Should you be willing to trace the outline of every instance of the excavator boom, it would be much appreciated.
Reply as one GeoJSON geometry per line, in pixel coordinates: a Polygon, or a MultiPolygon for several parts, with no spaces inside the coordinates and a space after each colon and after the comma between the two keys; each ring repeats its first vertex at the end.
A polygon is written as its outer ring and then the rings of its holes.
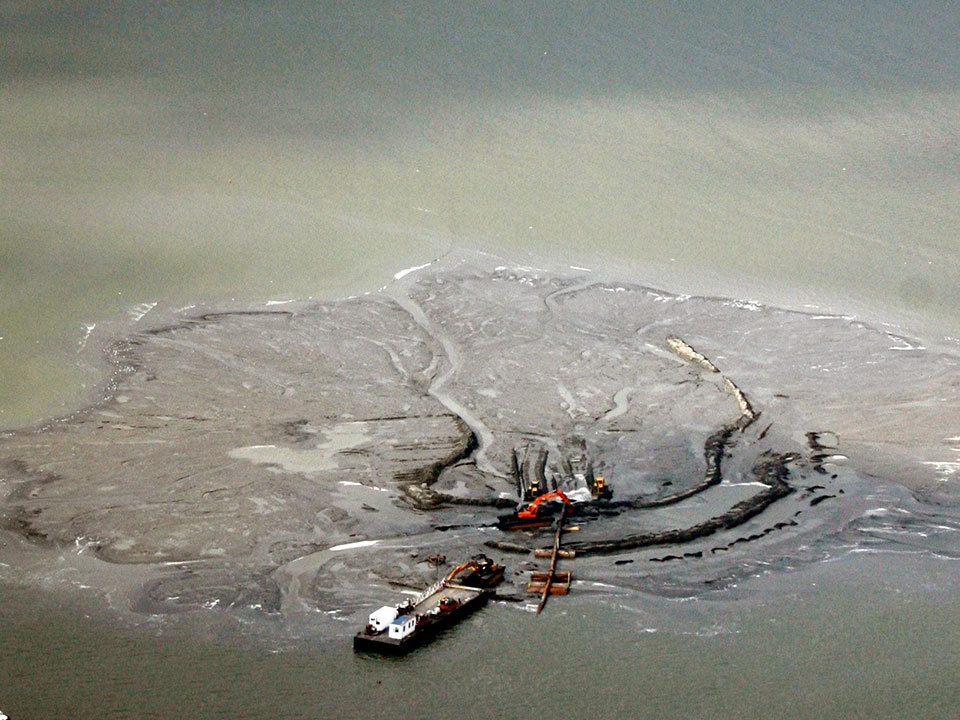
{"type": "Polygon", "coordinates": [[[526,520],[538,518],[539,506],[543,503],[555,499],[563,501],[568,507],[572,507],[572,503],[564,492],[559,489],[552,491],[539,496],[535,499],[526,507],[517,512],[516,518],[526,520]]]}

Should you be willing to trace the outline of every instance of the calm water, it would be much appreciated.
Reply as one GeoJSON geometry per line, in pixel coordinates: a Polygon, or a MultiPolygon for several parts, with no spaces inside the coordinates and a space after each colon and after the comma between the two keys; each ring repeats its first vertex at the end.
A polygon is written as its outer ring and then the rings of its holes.
{"type": "MultiPolygon", "coordinates": [[[[960,92],[960,9],[955,3],[728,3],[705,10],[661,2],[632,5],[258,2],[242,9],[217,2],[0,2],[0,427],[21,426],[74,407],[101,378],[95,348],[155,306],[346,295],[378,288],[397,271],[459,248],[617,269],[638,281],[690,293],[714,293],[859,314],[956,347],[960,336],[960,92]]],[[[678,717],[953,717],[956,703],[958,612],[944,591],[958,574],[948,562],[849,559],[853,585],[827,573],[827,588],[792,578],[762,602],[707,612],[701,625],[719,633],[642,632],[608,605],[572,604],[564,624],[494,607],[471,624],[479,675],[464,676],[460,642],[386,666],[353,658],[343,643],[280,654],[120,633],[16,589],[3,592],[0,707],[16,717],[147,717],[194,716],[378,717],[403,707],[458,707],[476,717],[519,716],[544,690],[533,670],[542,669],[567,715],[678,717]]]]}
{"type": "Polygon", "coordinates": [[[953,2],[801,3],[773,10],[768,3],[729,2],[707,11],[657,2],[598,7],[561,3],[348,3],[260,2],[237,8],[217,2],[107,2],[4,0],[0,4],[0,367],[0,425],[17,426],[68,408],[97,376],[76,354],[92,324],[96,334],[156,301],[176,307],[207,300],[334,296],[377,288],[400,268],[425,262],[452,247],[478,248],[522,258],[527,252],[580,264],[612,264],[637,279],[673,289],[823,306],[901,324],[929,335],[959,337],[960,230],[959,11],[953,2]]]}
{"type": "Polygon", "coordinates": [[[300,646],[273,652],[229,641],[197,643],[185,629],[157,636],[145,631],[121,632],[18,590],[5,590],[0,615],[0,678],[5,710],[16,718],[353,718],[366,720],[411,716],[432,718],[459,715],[481,718],[530,717],[542,711],[544,702],[562,717],[716,719],[754,717],[813,718],[955,718],[960,698],[956,667],[960,659],[960,611],[949,594],[958,590],[955,579],[947,592],[930,589],[940,572],[957,573],[945,560],[917,559],[906,577],[884,579],[896,565],[886,556],[851,562],[850,557],[798,579],[755,580],[754,589],[735,600],[666,601],[650,598],[650,612],[626,612],[613,603],[600,604],[574,595],[553,603],[540,618],[509,605],[491,605],[427,648],[402,659],[386,660],[352,654],[347,636],[310,649],[300,646]]]}

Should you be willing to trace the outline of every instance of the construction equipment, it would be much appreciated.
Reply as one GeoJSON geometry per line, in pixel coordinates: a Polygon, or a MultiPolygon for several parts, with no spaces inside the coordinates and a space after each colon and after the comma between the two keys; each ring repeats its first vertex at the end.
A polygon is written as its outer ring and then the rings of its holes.
{"type": "Polygon", "coordinates": [[[552,522],[552,513],[546,510],[543,505],[553,500],[561,500],[565,505],[560,507],[572,507],[572,502],[562,490],[558,489],[543,494],[535,498],[532,502],[511,514],[502,516],[497,520],[500,528],[505,530],[539,528],[549,526],[552,522]]]}
{"type": "Polygon", "coordinates": [[[516,515],[518,519],[525,520],[538,518],[540,511],[540,505],[551,500],[558,499],[565,503],[568,508],[572,507],[572,503],[565,493],[559,489],[540,495],[524,508],[517,511],[516,515]]]}
{"type": "Polygon", "coordinates": [[[451,584],[458,575],[468,570],[472,571],[459,580],[459,584],[470,587],[485,588],[494,586],[502,580],[504,572],[504,568],[483,554],[479,554],[472,559],[457,566],[450,571],[444,579],[444,583],[451,584]]]}
{"type": "Polygon", "coordinates": [[[592,478],[592,482],[590,488],[591,495],[596,499],[610,499],[612,496],[612,490],[606,483],[604,476],[600,475],[597,475],[592,478]]]}
{"type": "Polygon", "coordinates": [[[460,605],[459,600],[446,596],[440,598],[438,605],[439,609],[443,612],[448,612],[454,609],[460,605]]]}

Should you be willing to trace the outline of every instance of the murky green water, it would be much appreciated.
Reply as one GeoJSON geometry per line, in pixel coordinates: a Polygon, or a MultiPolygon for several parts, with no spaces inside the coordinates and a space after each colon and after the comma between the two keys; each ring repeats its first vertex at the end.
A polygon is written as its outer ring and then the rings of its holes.
{"type": "MultiPolygon", "coordinates": [[[[186,631],[169,631],[160,638],[144,631],[120,632],[18,590],[5,589],[0,616],[0,671],[6,712],[17,718],[161,718],[186,715],[197,718],[391,718],[400,716],[501,718],[533,716],[547,707],[565,717],[624,718],[954,718],[960,698],[955,672],[960,656],[960,613],[947,595],[877,577],[868,579],[846,560],[834,571],[816,573],[765,600],[748,594],[738,601],[667,601],[650,598],[650,613],[626,612],[616,606],[571,597],[556,601],[539,617],[507,605],[491,605],[428,647],[399,660],[353,655],[347,636],[314,648],[296,647],[273,652],[229,641],[199,643],[186,631]]],[[[918,561],[910,576],[929,582],[938,572],[954,572],[942,561],[918,561]]],[[[876,557],[865,567],[883,574],[896,564],[876,557]]]]}
{"type": "Polygon", "coordinates": [[[832,307],[908,326],[935,336],[960,336],[955,290],[960,280],[957,91],[956,7],[941,3],[876,3],[853,9],[840,2],[773,9],[762,3],[726,3],[722,9],[700,10],[661,3],[593,8],[578,5],[319,3],[265,2],[239,9],[214,3],[0,2],[0,267],[1,424],[16,426],[74,405],[80,384],[96,377],[75,355],[90,325],[120,319],[137,304],[341,294],[377,288],[397,269],[427,261],[453,246],[618,266],[634,278],[673,289],[832,307]]]}
{"type": "MultiPolygon", "coordinates": [[[[579,4],[327,3],[65,2],[0,1],[0,427],[20,426],[74,407],[100,378],[94,347],[153,306],[348,295],[378,288],[395,272],[458,248],[616,269],[638,281],[690,293],[713,293],[853,313],[956,346],[960,332],[960,122],[960,12],[952,3],[800,3],[787,8],[740,1],[706,9],[663,3],[599,7],[579,4]]],[[[345,646],[278,655],[130,636],[95,627],[18,591],[4,592],[0,707],[16,717],[192,716],[375,717],[397,708],[459,708],[479,717],[517,716],[536,705],[544,689],[534,668],[558,684],[566,715],[677,717],[949,717],[956,706],[956,610],[916,592],[908,605],[896,594],[818,589],[816,596],[743,611],[747,631],[704,638],[664,632],[626,641],[614,609],[577,606],[573,624],[521,623],[497,607],[471,625],[484,672],[465,677],[460,643],[386,667],[352,658],[345,646]]],[[[950,566],[923,581],[940,588],[950,566]]]]}

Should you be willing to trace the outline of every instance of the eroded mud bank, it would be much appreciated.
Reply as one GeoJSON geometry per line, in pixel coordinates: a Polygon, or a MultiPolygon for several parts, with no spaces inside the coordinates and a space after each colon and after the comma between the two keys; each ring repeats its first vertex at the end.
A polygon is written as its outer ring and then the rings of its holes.
{"type": "MultiPolygon", "coordinates": [[[[103,401],[63,420],[0,438],[0,489],[6,577],[24,580],[18,557],[55,557],[70,566],[72,583],[116,583],[118,574],[101,568],[135,567],[118,604],[149,615],[227,606],[268,613],[329,612],[351,619],[376,595],[427,583],[437,571],[426,559],[436,552],[453,559],[480,551],[525,552],[546,541],[535,532],[505,533],[493,527],[498,509],[512,508],[528,480],[576,492],[586,472],[602,473],[614,489],[613,499],[579,510],[580,533],[567,543],[580,552],[576,573],[589,586],[635,588],[658,592],[695,592],[760,568],[816,560],[856,541],[870,513],[903,511],[945,528],[952,520],[960,446],[960,365],[956,358],[844,318],[792,312],[722,299],[683,297],[592,277],[470,262],[413,273],[378,294],[334,302],[179,317],[116,342],[108,352],[115,372],[103,401]]],[[[951,534],[939,534],[930,552],[960,552],[951,534]]],[[[529,561],[512,554],[506,559],[518,573],[529,561]]],[[[520,594],[521,584],[508,583],[504,595],[520,594]]]]}

